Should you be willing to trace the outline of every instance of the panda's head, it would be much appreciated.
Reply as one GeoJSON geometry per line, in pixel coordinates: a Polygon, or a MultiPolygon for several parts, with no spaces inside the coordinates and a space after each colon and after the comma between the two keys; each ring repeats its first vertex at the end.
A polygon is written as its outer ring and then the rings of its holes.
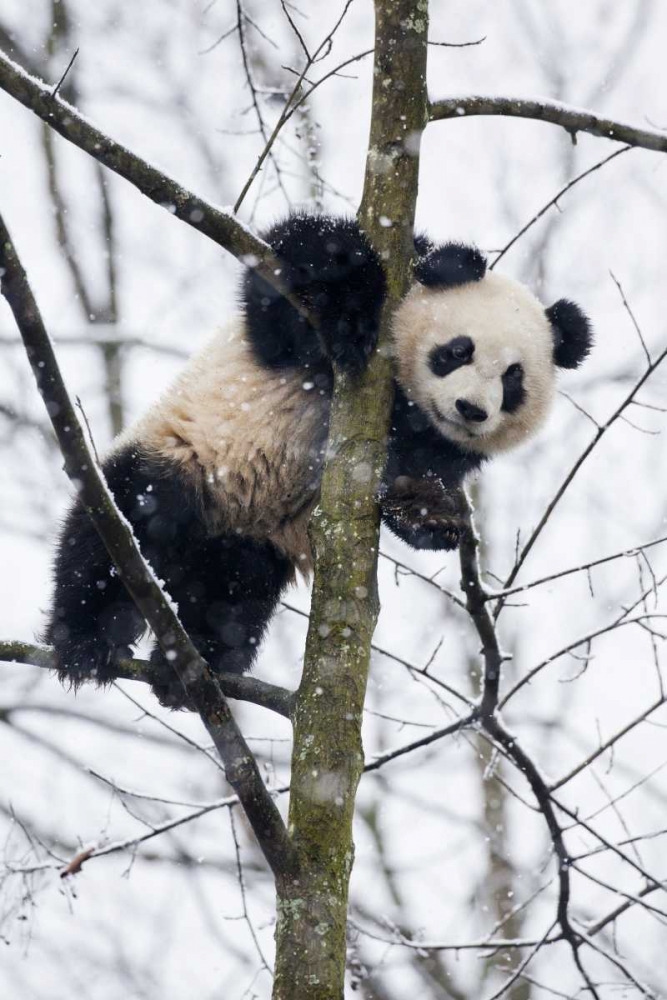
{"type": "Polygon", "coordinates": [[[400,384],[407,396],[426,414],[434,427],[446,438],[473,452],[488,456],[514,446],[532,434],[546,416],[554,394],[557,368],[577,368],[591,350],[592,336],[589,322],[578,306],[563,298],[547,309],[521,284],[486,269],[486,259],[475,249],[449,243],[420,258],[415,267],[416,284],[399,307],[394,318],[394,347],[400,384]]]}

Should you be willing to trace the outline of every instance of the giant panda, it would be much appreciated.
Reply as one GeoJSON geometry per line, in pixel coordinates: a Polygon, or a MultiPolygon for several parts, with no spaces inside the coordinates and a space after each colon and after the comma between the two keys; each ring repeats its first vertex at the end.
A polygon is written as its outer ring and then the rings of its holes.
{"type": "MultiPolygon", "coordinates": [[[[356,221],[306,213],[292,215],[264,234],[281,263],[281,278],[319,320],[316,330],[250,267],[242,283],[242,310],[189,364],[164,396],[114,444],[102,467],[118,505],[132,525],[144,553],[174,600],[185,628],[213,670],[238,673],[249,670],[284,587],[312,567],[306,524],[318,500],[335,364],[355,375],[363,369],[376,346],[385,281],[382,265],[356,221]]],[[[458,490],[465,477],[492,456],[525,440],[542,422],[553,399],[557,368],[577,368],[591,347],[591,325],[577,305],[563,298],[546,310],[525,286],[487,269],[485,257],[475,248],[453,243],[435,247],[423,236],[415,237],[414,285],[394,315],[395,392],[385,471],[379,498],[383,520],[395,534],[417,549],[454,549],[458,542],[458,490]]],[[[79,499],[66,517],[55,562],[55,594],[44,638],[54,646],[59,677],[75,686],[88,677],[102,684],[114,678],[115,660],[127,656],[146,627],[117,574],[79,499]]],[[[160,650],[151,655],[159,671],[160,650]]],[[[163,665],[165,684],[172,671],[163,665]]]]}

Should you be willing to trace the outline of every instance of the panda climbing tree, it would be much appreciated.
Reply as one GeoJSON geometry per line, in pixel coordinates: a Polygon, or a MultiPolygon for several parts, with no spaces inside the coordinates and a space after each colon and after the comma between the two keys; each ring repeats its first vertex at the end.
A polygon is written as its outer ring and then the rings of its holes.
{"type": "MultiPolygon", "coordinates": [[[[358,378],[376,347],[386,285],[382,265],[356,221],[300,213],[275,226],[265,237],[280,262],[282,282],[307,305],[315,326],[252,269],[244,280],[242,313],[222,328],[145,416],[118,439],[103,467],[119,508],[132,525],[143,552],[177,604],[180,618],[194,643],[214,671],[238,674],[250,669],[283,590],[299,572],[308,576],[313,566],[307,526],[320,497],[321,474],[327,443],[334,367],[358,378]]],[[[414,285],[394,315],[392,341],[396,373],[386,464],[378,495],[384,522],[411,547],[443,550],[457,547],[461,521],[461,486],[467,474],[498,453],[524,440],[539,428],[552,402],[557,368],[576,368],[591,348],[589,321],[577,306],[564,298],[546,310],[524,286],[495,272],[488,274],[484,257],[475,248],[452,244],[434,246],[422,235],[415,240],[414,285]]],[[[71,509],[61,536],[55,567],[55,596],[45,639],[55,648],[60,678],[77,685],[86,678],[107,684],[147,626],[109,558],[81,499],[71,509]]],[[[166,704],[182,705],[184,693],[158,646],[151,655],[160,676],[154,687],[166,704]]]]}

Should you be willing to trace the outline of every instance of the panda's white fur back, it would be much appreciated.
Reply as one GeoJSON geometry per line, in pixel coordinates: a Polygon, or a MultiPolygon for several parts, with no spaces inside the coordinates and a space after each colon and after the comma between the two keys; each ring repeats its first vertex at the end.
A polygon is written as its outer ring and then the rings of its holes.
{"type": "Polygon", "coordinates": [[[239,317],[222,330],[188,364],[158,403],[117,441],[117,448],[138,442],[152,454],[178,464],[196,486],[205,480],[208,495],[217,502],[207,515],[212,533],[231,532],[272,541],[305,574],[313,567],[306,524],[318,498],[323,453],[328,429],[329,396],[313,384],[301,369],[270,370],[256,362],[245,336],[243,319],[239,317]]]}

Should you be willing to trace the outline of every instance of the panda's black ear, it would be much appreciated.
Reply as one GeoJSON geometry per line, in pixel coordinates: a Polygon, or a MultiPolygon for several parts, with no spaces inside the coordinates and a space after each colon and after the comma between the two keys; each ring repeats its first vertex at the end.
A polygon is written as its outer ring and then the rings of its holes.
{"type": "Polygon", "coordinates": [[[414,268],[414,275],[417,281],[425,286],[447,288],[481,280],[485,276],[487,264],[485,257],[477,248],[458,243],[447,243],[432,249],[425,255],[417,258],[414,268]]]}
{"type": "Polygon", "coordinates": [[[588,355],[593,345],[593,334],[591,324],[588,318],[578,305],[568,299],[560,299],[544,311],[552,326],[554,346],[553,352],[554,362],[559,368],[574,369],[578,368],[588,355]]]}

